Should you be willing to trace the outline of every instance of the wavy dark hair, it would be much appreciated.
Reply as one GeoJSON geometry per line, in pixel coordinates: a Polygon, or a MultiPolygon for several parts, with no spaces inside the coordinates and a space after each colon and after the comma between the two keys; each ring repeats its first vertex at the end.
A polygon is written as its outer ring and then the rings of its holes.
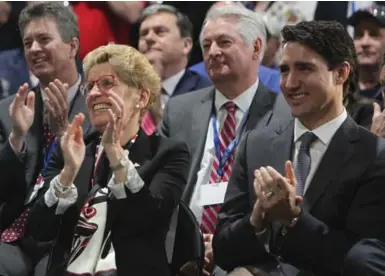
{"type": "Polygon", "coordinates": [[[350,94],[349,91],[356,91],[358,78],[357,57],[354,46],[353,40],[343,26],[343,25],[335,21],[310,21],[308,22],[301,22],[293,26],[285,26],[282,31],[283,43],[292,42],[297,42],[310,48],[321,56],[327,63],[329,70],[332,70],[341,66],[344,62],[348,62],[351,68],[349,76],[343,86],[344,94],[344,98],[350,94]]]}

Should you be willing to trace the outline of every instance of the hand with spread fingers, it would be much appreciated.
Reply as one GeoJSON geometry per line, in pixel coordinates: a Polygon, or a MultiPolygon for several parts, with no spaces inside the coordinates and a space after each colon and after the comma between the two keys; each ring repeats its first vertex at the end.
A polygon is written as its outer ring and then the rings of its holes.
{"type": "Polygon", "coordinates": [[[45,108],[47,109],[49,116],[49,123],[51,131],[57,135],[58,137],[62,136],[67,129],[68,123],[68,113],[69,111],[67,95],[68,91],[68,84],[64,83],[64,85],[60,80],[56,79],[47,86],[44,90],[48,98],[44,99],[45,108]]]}
{"type": "Polygon", "coordinates": [[[283,176],[271,167],[262,167],[255,171],[255,180],[254,184],[256,192],[258,196],[259,203],[264,212],[265,212],[266,218],[269,222],[278,221],[284,224],[289,224],[292,220],[294,218],[299,216],[301,212],[300,204],[302,200],[302,197],[296,195],[296,185],[297,183],[291,161],[287,161],[285,165],[286,177],[283,176]]]}
{"type": "Polygon", "coordinates": [[[33,91],[29,91],[28,83],[24,83],[19,89],[13,101],[10,106],[9,111],[10,116],[12,121],[12,131],[10,137],[11,142],[16,150],[20,151],[23,144],[23,140],[32,125],[34,120],[35,110],[35,94],[33,91]]]}
{"type": "Polygon", "coordinates": [[[66,131],[63,135],[60,140],[60,145],[62,150],[64,161],[64,167],[60,175],[60,183],[66,186],[70,186],[73,182],[76,175],[84,159],[85,153],[85,145],[83,139],[83,132],[82,125],[84,121],[84,114],[80,113],[75,116],[72,123],[68,126],[66,131]]]}

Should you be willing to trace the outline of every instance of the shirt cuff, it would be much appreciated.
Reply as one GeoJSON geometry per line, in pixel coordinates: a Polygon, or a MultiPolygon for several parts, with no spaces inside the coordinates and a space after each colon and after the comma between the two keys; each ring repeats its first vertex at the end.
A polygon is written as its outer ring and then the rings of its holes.
{"type": "Polygon", "coordinates": [[[10,146],[14,152],[18,159],[19,158],[21,160],[25,157],[26,151],[26,144],[24,140],[23,143],[23,144],[20,152],[16,151],[11,142],[10,138],[8,138],[8,143],[9,141],[10,146]]]}
{"type": "Polygon", "coordinates": [[[115,183],[115,176],[112,177],[107,185],[110,189],[113,195],[118,199],[123,199],[127,197],[126,190],[125,192],[125,187],[133,193],[137,193],[141,190],[144,185],[144,181],[141,178],[132,162],[129,160],[128,168],[127,173],[127,178],[125,182],[121,183],[115,183]]]}
{"type": "Polygon", "coordinates": [[[51,180],[49,189],[47,191],[44,196],[45,203],[49,208],[56,204],[57,204],[56,210],[55,213],[56,215],[60,215],[64,214],[67,209],[76,202],[78,195],[77,189],[75,185],[73,183],[70,188],[70,189],[66,191],[67,192],[60,194],[64,197],[59,197],[55,194],[58,193],[57,189],[55,190],[54,186],[59,184],[60,186],[59,179],[59,175],[58,175],[53,179],[51,180]]]}

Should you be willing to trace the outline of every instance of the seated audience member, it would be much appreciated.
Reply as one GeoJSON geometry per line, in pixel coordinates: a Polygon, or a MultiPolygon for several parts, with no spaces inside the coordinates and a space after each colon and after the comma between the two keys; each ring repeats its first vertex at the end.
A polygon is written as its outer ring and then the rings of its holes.
{"type": "Polygon", "coordinates": [[[207,77],[202,76],[186,68],[188,60],[193,44],[193,36],[192,38],[193,27],[188,17],[180,12],[172,6],[154,4],[144,9],[140,19],[139,42],[139,51],[145,55],[158,73],[162,81],[162,87],[160,97],[143,119],[142,127],[148,135],[155,131],[158,124],[162,117],[163,109],[169,98],[210,86],[211,84],[207,77]]]}
{"type": "Polygon", "coordinates": [[[257,72],[266,41],[266,30],[261,16],[243,7],[233,6],[226,6],[212,9],[207,16],[200,35],[200,43],[202,48],[204,61],[214,86],[180,96],[171,99],[166,107],[159,131],[164,136],[178,139],[186,142],[192,155],[192,163],[189,173],[187,185],[183,195],[183,200],[188,204],[195,215],[203,231],[207,247],[206,254],[207,259],[206,268],[207,272],[211,274],[212,262],[211,240],[215,230],[219,208],[223,200],[228,180],[231,174],[237,144],[243,132],[256,128],[260,130],[275,123],[285,120],[291,116],[282,96],[266,88],[258,78],[257,72]],[[206,190],[207,184],[221,182],[221,185],[216,185],[218,198],[210,200],[210,191],[206,190]]]}
{"type": "Polygon", "coordinates": [[[65,273],[87,274],[94,275],[106,270],[116,271],[117,275],[170,275],[165,249],[165,237],[173,211],[179,202],[185,185],[189,166],[189,154],[185,144],[155,134],[148,136],[140,129],[139,120],[140,112],[156,98],[161,86],[159,77],[145,57],[132,47],[123,45],[112,44],[95,49],[84,58],[85,87],[84,85],[91,123],[96,131],[83,140],[82,130],[83,114],[77,115],[60,142],[60,149],[53,157],[48,168],[44,186],[29,216],[29,231],[36,240],[45,241],[56,238],[49,269],[53,276],[65,273]]]}
{"type": "Polygon", "coordinates": [[[384,241],[385,237],[385,140],[358,126],[347,113],[343,105],[343,92],[349,88],[356,64],[353,41],[343,26],[336,22],[311,21],[283,27],[283,49],[279,67],[281,72],[281,89],[295,119],[276,128],[249,132],[239,145],[233,171],[219,216],[219,222],[213,240],[214,260],[217,265],[228,271],[244,266],[252,266],[272,275],[340,275],[344,265],[344,258],[351,248],[361,239],[374,238],[384,241]]]}
{"type": "MultiPolygon", "coordinates": [[[[45,2],[27,7],[21,12],[19,20],[19,27],[23,41],[25,58],[30,71],[38,80],[38,84],[31,92],[27,84],[22,85],[16,94],[4,99],[0,104],[0,203],[0,275],[11,276],[44,275],[51,244],[37,242],[31,238],[26,229],[26,221],[30,209],[34,202],[37,192],[43,185],[42,179],[45,174],[49,160],[57,144],[55,137],[60,138],[67,128],[68,120],[73,118],[79,112],[88,113],[85,99],[79,88],[81,80],[77,70],[75,57],[79,46],[79,35],[75,16],[68,8],[59,3],[45,2]]],[[[84,125],[84,132],[88,132],[89,124],[87,120],[84,125]]]]}
{"type": "MultiPolygon", "coordinates": [[[[276,92],[280,92],[280,88],[279,85],[280,75],[278,70],[272,69],[265,66],[259,64],[257,73],[259,78],[262,83],[270,89],[276,92]]],[[[188,68],[192,71],[196,72],[201,75],[206,77],[210,77],[205,66],[205,62],[201,62],[188,68]]],[[[212,5],[212,6],[208,12],[209,13],[212,9],[223,6],[235,6],[246,9],[241,3],[235,1],[229,2],[231,1],[219,1],[212,5]]],[[[266,49],[266,45],[264,45],[264,49],[266,49]]],[[[262,59],[263,53],[261,56],[261,61],[262,59]]],[[[263,54],[266,51],[264,50],[263,54]]]]}
{"type": "Polygon", "coordinates": [[[358,83],[359,87],[360,95],[369,98],[383,102],[381,86],[379,82],[381,69],[380,67],[381,59],[385,52],[385,7],[381,6],[372,6],[366,9],[358,10],[348,19],[348,24],[354,27],[354,43],[358,59],[359,79],[358,83]]]}

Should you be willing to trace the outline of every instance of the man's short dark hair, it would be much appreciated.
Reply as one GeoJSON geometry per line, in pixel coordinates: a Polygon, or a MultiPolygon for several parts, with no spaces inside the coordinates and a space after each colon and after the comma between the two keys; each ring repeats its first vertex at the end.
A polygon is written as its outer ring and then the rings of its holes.
{"type": "Polygon", "coordinates": [[[161,4],[153,4],[144,9],[139,20],[140,26],[144,20],[148,17],[162,12],[170,13],[176,16],[176,23],[178,28],[180,32],[181,37],[186,38],[184,37],[189,37],[193,40],[193,26],[189,18],[184,14],[174,7],[169,5],[161,4]]]}
{"type": "Polygon", "coordinates": [[[357,88],[357,78],[358,72],[357,63],[357,57],[352,39],[342,24],[335,21],[310,21],[308,22],[301,22],[293,26],[285,26],[282,31],[283,40],[283,44],[290,42],[296,42],[308,47],[320,55],[327,63],[329,70],[332,70],[340,66],[345,62],[349,62],[351,70],[348,78],[344,85],[344,96],[349,90],[355,92],[357,88]]]}
{"type": "Polygon", "coordinates": [[[43,3],[33,4],[23,9],[19,17],[19,27],[21,36],[23,37],[26,25],[30,23],[33,20],[44,18],[52,18],[56,20],[58,30],[63,41],[66,42],[70,42],[74,38],[79,38],[79,31],[75,14],[74,14],[70,8],[66,6],[61,2],[41,2],[43,3]]]}

